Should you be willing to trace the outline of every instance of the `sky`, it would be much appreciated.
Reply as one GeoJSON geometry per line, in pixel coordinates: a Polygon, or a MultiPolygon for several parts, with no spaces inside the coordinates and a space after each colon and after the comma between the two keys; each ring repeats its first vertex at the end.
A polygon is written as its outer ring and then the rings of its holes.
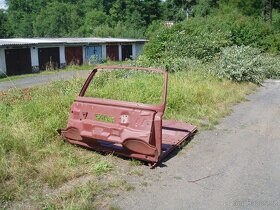
{"type": "Polygon", "coordinates": [[[5,1],[6,0],[0,0],[0,9],[6,8],[5,1]]]}

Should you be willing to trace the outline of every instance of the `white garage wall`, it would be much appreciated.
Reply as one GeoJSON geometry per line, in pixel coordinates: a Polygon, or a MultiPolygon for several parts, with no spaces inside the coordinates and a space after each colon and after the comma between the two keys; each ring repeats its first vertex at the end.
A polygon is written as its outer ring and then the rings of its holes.
{"type": "Polygon", "coordinates": [[[39,72],[39,58],[38,51],[38,47],[30,47],[31,55],[31,59],[32,71],[33,73],[38,72],[39,72]]]}
{"type": "Polygon", "coordinates": [[[136,57],[140,55],[141,54],[143,50],[144,44],[137,44],[135,45],[136,51],[136,57]]]}
{"type": "Polygon", "coordinates": [[[66,64],[65,53],[65,46],[59,46],[59,50],[60,60],[60,68],[65,68],[66,64]]]}
{"type": "Polygon", "coordinates": [[[39,61],[38,52],[38,48],[36,47],[31,47],[31,62],[32,66],[39,66],[39,61]]]}
{"type": "Polygon", "coordinates": [[[86,46],[84,46],[82,47],[83,53],[83,64],[88,64],[88,60],[86,60],[86,46]]]}
{"type": "Polygon", "coordinates": [[[5,54],[5,50],[6,49],[0,48],[0,75],[6,74],[6,67],[5,54]]]}
{"type": "Polygon", "coordinates": [[[119,57],[119,61],[122,61],[122,45],[120,44],[118,45],[119,57]]]}
{"type": "Polygon", "coordinates": [[[107,56],[106,58],[107,53],[106,50],[106,46],[104,43],[102,46],[102,59],[105,60],[106,60],[107,56]]]}
{"type": "Polygon", "coordinates": [[[132,46],[132,59],[135,60],[137,55],[136,50],[136,45],[135,42],[132,46]]]}

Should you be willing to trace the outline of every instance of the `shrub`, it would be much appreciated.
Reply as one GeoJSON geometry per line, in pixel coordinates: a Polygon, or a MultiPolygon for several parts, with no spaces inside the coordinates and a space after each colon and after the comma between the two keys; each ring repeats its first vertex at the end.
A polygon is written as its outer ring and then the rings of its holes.
{"type": "Polygon", "coordinates": [[[139,56],[136,62],[137,67],[138,66],[151,67],[157,67],[162,68],[170,72],[176,72],[183,71],[203,69],[205,66],[200,60],[192,57],[179,57],[175,58],[167,57],[163,59],[159,59],[151,61],[144,55],[140,55],[142,56],[139,56]]]}
{"type": "MultiPolygon", "coordinates": [[[[170,58],[187,57],[194,57],[206,61],[212,60],[216,53],[220,52],[220,48],[231,45],[230,40],[231,33],[227,31],[223,31],[218,27],[212,26],[213,30],[209,30],[209,26],[207,28],[208,20],[204,18],[196,18],[178,24],[170,28],[163,27],[155,33],[154,37],[151,37],[150,41],[144,48],[144,53],[148,59],[153,60],[170,58]]],[[[211,25],[213,21],[209,24],[211,25]]]]}
{"type": "Polygon", "coordinates": [[[279,31],[278,33],[274,32],[276,33],[270,35],[266,37],[262,40],[262,45],[266,51],[272,53],[279,54],[280,50],[280,35],[279,31]]]}
{"type": "Polygon", "coordinates": [[[272,34],[273,32],[270,25],[266,22],[259,18],[254,17],[242,16],[238,16],[231,25],[231,40],[234,45],[239,45],[237,46],[245,45],[249,45],[253,47],[261,47],[261,48],[265,47],[263,41],[263,39],[267,36],[272,34]]]}
{"type": "Polygon", "coordinates": [[[265,70],[264,73],[266,78],[273,79],[279,79],[280,77],[280,56],[274,56],[270,54],[267,53],[262,55],[262,59],[261,61],[262,65],[265,70]]]}
{"type": "Polygon", "coordinates": [[[215,71],[217,75],[221,78],[221,77],[240,82],[245,81],[252,82],[260,85],[264,78],[264,68],[262,64],[262,58],[260,50],[247,46],[233,46],[231,47],[227,47],[222,50],[220,54],[220,58],[215,62],[215,71]]]}
{"type": "Polygon", "coordinates": [[[183,57],[194,57],[203,61],[212,61],[216,54],[220,52],[221,48],[236,45],[240,46],[243,45],[259,48],[265,51],[274,52],[280,52],[280,44],[279,33],[273,29],[270,24],[259,18],[245,16],[238,13],[233,13],[231,14],[217,14],[206,17],[208,18],[198,17],[192,18],[186,21],[176,24],[172,28],[168,28],[163,25],[154,32],[149,38],[150,40],[144,48],[144,53],[147,57],[147,59],[154,61],[160,59],[183,57]]]}
{"type": "Polygon", "coordinates": [[[188,20],[174,25],[172,28],[168,28],[163,25],[150,37],[150,42],[145,45],[143,53],[135,64],[145,66],[162,67],[166,69],[170,72],[189,70],[204,70],[208,68],[212,69],[211,65],[215,66],[215,72],[218,76],[241,82],[246,81],[260,84],[266,78],[279,78],[279,61],[272,55],[266,54],[262,54],[263,51],[270,52],[279,53],[280,49],[280,37],[278,32],[266,22],[259,18],[245,16],[238,13],[226,14],[220,13],[208,16],[207,18],[197,17],[188,20]]]}

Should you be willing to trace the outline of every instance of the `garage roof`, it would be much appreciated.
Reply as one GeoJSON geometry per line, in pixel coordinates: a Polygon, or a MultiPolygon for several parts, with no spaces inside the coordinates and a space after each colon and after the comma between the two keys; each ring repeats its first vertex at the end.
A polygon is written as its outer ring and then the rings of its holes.
{"type": "Polygon", "coordinates": [[[7,46],[28,45],[33,45],[58,44],[86,44],[107,43],[142,43],[148,41],[144,39],[136,39],[116,38],[101,38],[93,37],[91,38],[18,38],[4,39],[0,39],[0,46],[7,46]]]}

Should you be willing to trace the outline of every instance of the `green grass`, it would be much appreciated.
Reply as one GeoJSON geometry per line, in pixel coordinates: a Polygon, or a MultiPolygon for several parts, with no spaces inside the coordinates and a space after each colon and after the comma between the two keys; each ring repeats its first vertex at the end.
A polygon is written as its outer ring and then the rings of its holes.
{"type": "Polygon", "coordinates": [[[110,198],[116,195],[122,191],[131,191],[131,186],[126,181],[118,180],[111,183],[101,183],[97,181],[92,181],[88,182],[85,186],[80,186],[68,192],[59,195],[53,198],[42,201],[41,205],[43,209],[52,210],[61,209],[78,210],[82,209],[85,210],[100,209],[105,209],[104,207],[107,207],[106,209],[117,208],[113,206],[108,207],[107,203],[110,202],[110,198]],[[102,197],[104,199],[97,199],[102,197]]]}
{"type": "Polygon", "coordinates": [[[104,162],[100,162],[96,164],[93,169],[93,174],[97,175],[101,175],[110,171],[114,168],[113,167],[110,163],[104,162]]]}
{"type": "MultiPolygon", "coordinates": [[[[71,103],[78,94],[85,79],[74,79],[69,81],[58,81],[31,89],[17,90],[11,90],[4,92],[0,92],[0,207],[10,203],[20,201],[27,198],[37,205],[36,209],[91,209],[100,205],[106,205],[100,201],[106,202],[110,186],[113,186],[113,191],[124,190],[133,190],[134,186],[119,184],[114,184],[118,176],[113,174],[119,169],[115,166],[116,156],[106,156],[65,143],[56,133],[56,129],[65,127],[71,103]],[[69,192],[60,194],[54,198],[45,197],[45,190],[53,191],[59,189],[66,183],[84,176],[92,176],[98,179],[105,179],[101,184],[97,181],[83,186],[75,187],[69,192]],[[106,175],[115,177],[106,181],[106,175]]],[[[206,73],[194,71],[171,74],[169,78],[168,103],[165,116],[166,120],[170,118],[192,123],[198,126],[200,130],[212,128],[221,118],[229,113],[232,105],[244,99],[245,95],[252,92],[257,86],[249,83],[236,83],[225,80],[220,80],[213,76],[206,73]]],[[[134,101],[156,103],[160,100],[162,89],[161,78],[152,74],[125,74],[121,72],[110,76],[103,72],[93,81],[97,89],[90,89],[89,93],[101,97],[134,101]]],[[[127,166],[131,165],[128,160],[127,166]]]]}

